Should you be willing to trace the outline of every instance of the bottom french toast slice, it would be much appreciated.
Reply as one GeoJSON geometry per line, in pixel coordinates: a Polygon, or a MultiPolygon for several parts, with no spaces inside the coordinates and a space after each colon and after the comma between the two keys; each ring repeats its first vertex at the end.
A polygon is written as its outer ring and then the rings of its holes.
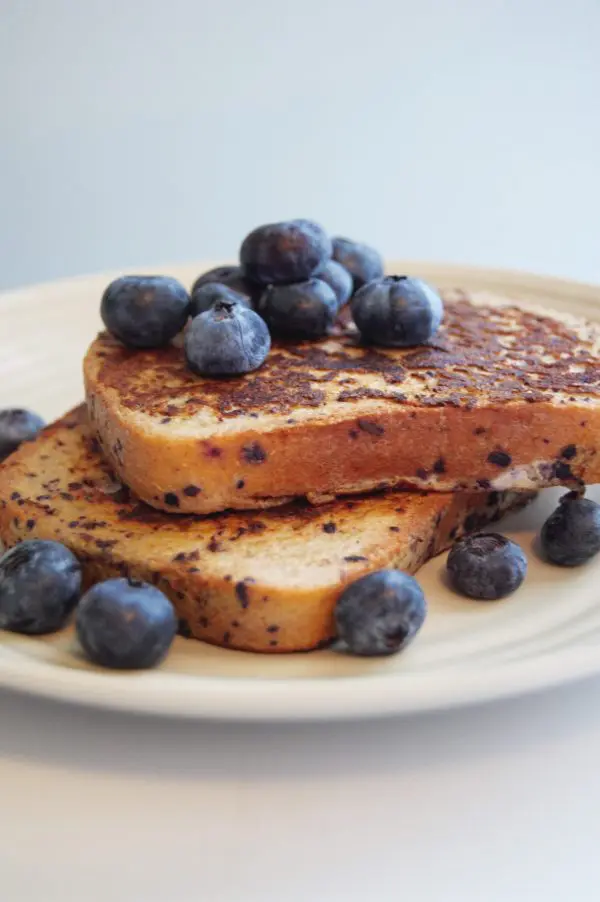
{"type": "Polygon", "coordinates": [[[299,501],[272,510],[204,516],[167,514],[145,506],[119,483],[102,457],[82,406],[44,430],[36,441],[24,445],[0,467],[0,537],[7,547],[29,538],[54,539],[67,545],[82,561],[86,585],[118,575],[144,580],[159,586],[174,602],[184,633],[213,644],[258,652],[288,652],[314,649],[333,639],[333,609],[342,586],[371,571],[392,566],[413,573],[426,561],[452,544],[453,539],[499,518],[506,511],[523,507],[534,493],[418,494],[392,492],[342,499],[317,507],[299,501]]]}

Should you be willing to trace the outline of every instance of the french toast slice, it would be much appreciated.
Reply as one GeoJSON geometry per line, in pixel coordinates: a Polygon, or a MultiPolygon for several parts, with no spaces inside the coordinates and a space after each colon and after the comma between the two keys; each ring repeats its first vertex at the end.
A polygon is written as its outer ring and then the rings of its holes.
{"type": "Polygon", "coordinates": [[[121,574],[155,583],[170,597],[191,636],[219,645],[259,652],[286,652],[314,649],[333,637],[333,608],[342,586],[368,572],[392,565],[413,573],[429,558],[450,545],[454,538],[500,517],[503,512],[525,505],[532,494],[490,493],[444,495],[389,492],[315,507],[300,501],[271,511],[208,516],[165,514],[140,503],[115,477],[103,459],[88,426],[83,407],[49,427],[33,443],[24,445],[0,467],[0,538],[8,546],[33,537],[63,541],[82,561],[86,585],[121,574]]]}
{"type": "Polygon", "coordinates": [[[86,393],[92,424],[115,471],[144,501],[157,508],[201,513],[267,507],[293,496],[306,496],[311,500],[393,486],[439,492],[541,488],[541,486],[600,482],[600,327],[560,313],[551,316],[486,293],[469,296],[457,291],[445,295],[445,319],[433,342],[425,346],[400,350],[361,347],[352,325],[319,343],[276,344],[261,370],[239,378],[201,379],[188,372],[180,346],[144,352],[128,350],[104,333],[90,347],[84,366],[86,393]]]}

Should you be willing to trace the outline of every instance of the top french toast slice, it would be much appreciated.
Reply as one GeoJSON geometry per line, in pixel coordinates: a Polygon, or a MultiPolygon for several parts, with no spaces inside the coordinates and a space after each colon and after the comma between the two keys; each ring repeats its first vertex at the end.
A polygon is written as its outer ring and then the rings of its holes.
{"type": "Polygon", "coordinates": [[[91,346],[83,366],[90,419],[116,472],[144,501],[157,508],[201,513],[271,506],[293,496],[307,496],[312,500],[392,486],[443,492],[499,489],[533,489],[555,484],[595,483],[600,480],[600,327],[561,313],[547,313],[486,292],[470,295],[458,291],[446,293],[444,323],[430,344],[401,350],[361,346],[353,325],[337,329],[337,335],[317,343],[275,344],[263,368],[240,378],[211,379],[195,377],[187,368],[180,346],[150,351],[130,351],[104,333],[91,346]]]}

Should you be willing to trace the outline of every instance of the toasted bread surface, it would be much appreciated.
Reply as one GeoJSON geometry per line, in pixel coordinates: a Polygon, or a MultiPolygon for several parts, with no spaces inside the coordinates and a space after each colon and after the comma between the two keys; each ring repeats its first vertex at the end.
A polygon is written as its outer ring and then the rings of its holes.
{"type": "Polygon", "coordinates": [[[160,509],[207,513],[221,510],[268,507],[294,495],[318,498],[393,486],[443,492],[537,488],[548,485],[600,482],[600,327],[558,313],[552,317],[487,294],[468,297],[457,291],[446,298],[445,320],[431,344],[404,350],[363,348],[351,326],[321,343],[276,344],[263,368],[254,373],[234,379],[200,379],[187,370],[180,346],[147,352],[129,351],[105,333],[89,349],[84,366],[87,400],[93,426],[115,471],[145,502],[160,509]]]}
{"type": "Polygon", "coordinates": [[[392,566],[414,573],[426,560],[450,545],[454,538],[498,518],[504,511],[524,505],[532,493],[417,494],[390,492],[335,501],[317,508],[301,501],[266,512],[204,516],[165,514],[140,503],[117,479],[104,461],[88,426],[83,407],[46,429],[34,443],[24,445],[0,469],[0,539],[9,546],[28,538],[54,539],[68,545],[83,563],[86,585],[120,574],[156,583],[171,599],[191,636],[219,645],[261,652],[283,652],[313,649],[333,638],[333,609],[342,586],[370,571],[392,566]]]}

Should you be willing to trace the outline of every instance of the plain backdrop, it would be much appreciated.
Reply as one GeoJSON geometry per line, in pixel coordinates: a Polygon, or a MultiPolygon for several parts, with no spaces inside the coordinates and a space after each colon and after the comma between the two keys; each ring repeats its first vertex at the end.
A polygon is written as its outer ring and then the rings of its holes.
{"type": "Polygon", "coordinates": [[[298,215],[316,217],[333,230],[370,240],[391,257],[422,258],[523,268],[600,281],[600,245],[598,238],[600,134],[600,0],[383,0],[163,0],[0,0],[0,287],[109,268],[234,256],[244,232],[264,221],[298,215]]]}

